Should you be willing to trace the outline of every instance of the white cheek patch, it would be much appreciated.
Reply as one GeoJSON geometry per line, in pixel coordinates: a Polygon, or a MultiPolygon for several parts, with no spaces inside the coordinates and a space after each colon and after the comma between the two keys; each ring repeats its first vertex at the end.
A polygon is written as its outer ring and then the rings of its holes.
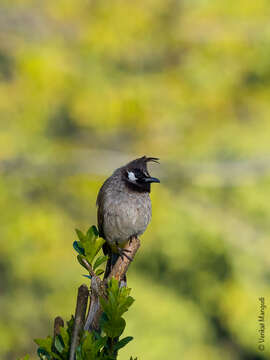
{"type": "Polygon", "coordinates": [[[136,181],[137,179],[134,173],[131,171],[129,172],[128,170],[128,177],[130,181],[136,181]]]}

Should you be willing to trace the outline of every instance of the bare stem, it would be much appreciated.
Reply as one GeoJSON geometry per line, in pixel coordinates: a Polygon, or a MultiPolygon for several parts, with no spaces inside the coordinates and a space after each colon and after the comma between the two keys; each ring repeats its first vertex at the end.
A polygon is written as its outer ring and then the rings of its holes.
{"type": "Polygon", "coordinates": [[[55,337],[60,334],[60,328],[63,327],[64,327],[64,320],[59,316],[57,316],[54,321],[54,337],[55,337]]]}
{"type": "Polygon", "coordinates": [[[88,287],[84,284],[79,287],[78,292],[76,308],[75,315],[74,324],[71,343],[70,350],[69,360],[74,360],[75,358],[76,349],[78,345],[79,341],[79,337],[80,333],[83,328],[87,306],[87,304],[89,293],[88,287]]]}
{"type": "Polygon", "coordinates": [[[93,270],[92,266],[90,265],[86,259],[82,258],[82,261],[89,272],[90,276],[92,277],[96,276],[94,271],[93,270]]]}

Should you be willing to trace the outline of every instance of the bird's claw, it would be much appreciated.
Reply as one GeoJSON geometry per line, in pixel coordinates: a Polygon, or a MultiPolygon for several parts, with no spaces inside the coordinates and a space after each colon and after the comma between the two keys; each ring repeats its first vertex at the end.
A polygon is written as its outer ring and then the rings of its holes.
{"type": "Polygon", "coordinates": [[[122,252],[131,252],[131,250],[127,249],[121,249],[122,252]]]}
{"type": "Polygon", "coordinates": [[[132,258],[130,257],[125,253],[130,252],[132,251],[127,249],[123,249],[119,247],[118,247],[118,251],[120,256],[122,260],[124,260],[124,256],[130,261],[132,261],[132,258]]]}

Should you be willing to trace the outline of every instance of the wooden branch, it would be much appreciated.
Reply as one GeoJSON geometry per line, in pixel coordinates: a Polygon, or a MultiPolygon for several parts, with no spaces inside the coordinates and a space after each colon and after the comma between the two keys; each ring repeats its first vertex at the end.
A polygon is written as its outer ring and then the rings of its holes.
{"type": "MultiPolygon", "coordinates": [[[[112,278],[113,277],[117,279],[119,281],[123,278],[126,273],[131,262],[126,256],[123,256],[123,258],[119,257],[111,272],[108,277],[108,280],[112,278]]],[[[138,250],[140,246],[140,240],[136,237],[135,237],[125,245],[124,250],[128,250],[130,252],[127,252],[129,258],[133,260],[135,256],[135,255],[138,250]]]]}
{"type": "Polygon", "coordinates": [[[64,327],[64,320],[59,316],[57,316],[54,321],[54,338],[58,335],[60,334],[60,328],[63,327],[64,327]]]}
{"type": "Polygon", "coordinates": [[[93,276],[91,280],[90,297],[90,303],[89,310],[85,324],[84,329],[89,331],[98,330],[99,326],[99,319],[102,313],[102,310],[100,305],[99,298],[101,296],[105,297],[105,287],[104,283],[97,275],[93,276]]]}
{"type": "Polygon", "coordinates": [[[74,360],[75,358],[76,349],[78,345],[79,341],[79,337],[80,333],[83,328],[87,306],[87,304],[89,293],[88,287],[84,284],[79,287],[78,292],[76,308],[75,314],[73,331],[72,336],[70,349],[69,360],[74,360]]]}
{"type": "MultiPolygon", "coordinates": [[[[92,277],[91,282],[90,306],[89,311],[85,325],[83,329],[90,331],[99,329],[99,320],[102,313],[102,309],[100,305],[99,298],[101,296],[105,297],[105,291],[106,283],[113,277],[119,281],[123,279],[127,271],[129,266],[140,246],[139,238],[135,237],[125,245],[124,249],[129,251],[127,252],[129,259],[125,256],[119,257],[111,272],[106,279],[102,281],[97,276],[90,273],[92,277]]],[[[88,264],[88,270],[92,272],[92,267],[88,264]]]]}
{"type": "Polygon", "coordinates": [[[59,316],[57,316],[54,321],[54,327],[53,338],[53,342],[52,349],[55,351],[57,351],[55,345],[55,341],[57,336],[61,334],[61,328],[65,327],[64,326],[64,322],[63,319],[59,316]]]}

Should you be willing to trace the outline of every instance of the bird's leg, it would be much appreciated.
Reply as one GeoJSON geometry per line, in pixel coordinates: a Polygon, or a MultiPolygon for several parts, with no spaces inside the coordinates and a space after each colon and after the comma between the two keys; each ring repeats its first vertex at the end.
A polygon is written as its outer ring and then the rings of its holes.
{"type": "Polygon", "coordinates": [[[126,253],[129,252],[127,253],[131,252],[131,251],[127,249],[123,249],[119,247],[118,248],[119,254],[122,260],[123,260],[124,255],[129,261],[132,261],[132,258],[127,255],[126,253]]]}
{"type": "Polygon", "coordinates": [[[129,261],[132,261],[132,258],[127,255],[126,253],[132,252],[131,251],[127,249],[121,249],[123,248],[119,247],[119,244],[116,240],[116,244],[118,252],[122,260],[123,260],[124,255],[129,261]]]}
{"type": "Polygon", "coordinates": [[[137,236],[136,235],[132,235],[131,237],[130,235],[128,242],[129,240],[129,245],[131,245],[133,238],[137,238],[137,236]]]}

